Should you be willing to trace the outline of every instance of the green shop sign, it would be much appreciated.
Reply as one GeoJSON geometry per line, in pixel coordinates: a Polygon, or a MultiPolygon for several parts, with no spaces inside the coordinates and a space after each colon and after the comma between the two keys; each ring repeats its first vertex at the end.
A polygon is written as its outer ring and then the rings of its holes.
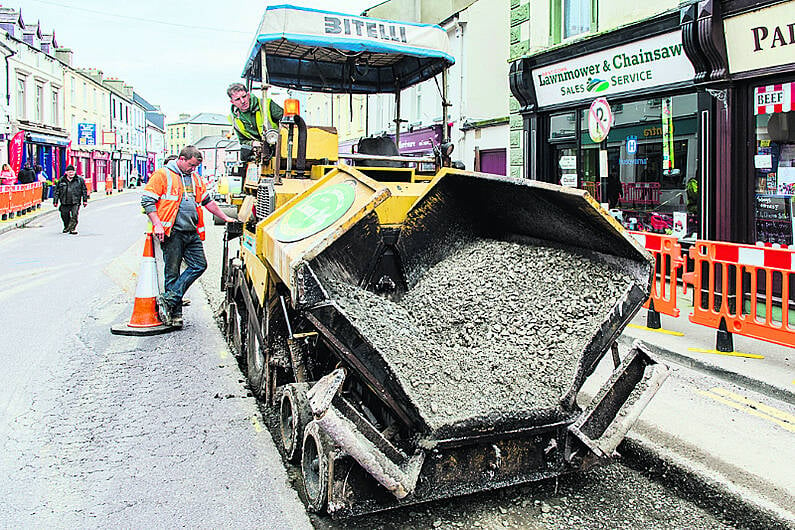
{"type": "Polygon", "coordinates": [[[353,205],[355,198],[356,180],[347,180],[342,182],[319,189],[303,199],[285,213],[277,223],[274,232],[275,238],[279,241],[288,243],[302,240],[327,228],[341,218],[353,205]]]}
{"type": "Polygon", "coordinates": [[[684,52],[680,31],[676,31],[620,46],[611,49],[578,57],[559,63],[542,66],[533,70],[532,74],[538,105],[542,107],[615,94],[667,85],[693,80],[695,70],[684,52]]]}

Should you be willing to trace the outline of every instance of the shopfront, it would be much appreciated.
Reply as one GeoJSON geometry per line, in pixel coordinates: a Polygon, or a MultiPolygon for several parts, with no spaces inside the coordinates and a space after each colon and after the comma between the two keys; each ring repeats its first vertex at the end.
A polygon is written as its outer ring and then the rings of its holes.
{"type": "Polygon", "coordinates": [[[110,153],[102,151],[91,151],[91,157],[93,170],[91,175],[93,190],[97,191],[104,190],[106,178],[110,173],[110,153]]]}
{"type": "Polygon", "coordinates": [[[684,52],[678,13],[660,18],[515,62],[512,67],[511,80],[512,91],[523,105],[525,144],[529,147],[524,167],[529,178],[584,189],[606,206],[629,228],[685,236],[700,235],[701,209],[698,190],[700,177],[699,108],[704,103],[693,85],[694,68],[684,52]],[[600,134],[593,134],[590,129],[594,122],[607,124],[600,134]],[[599,97],[606,101],[605,105],[592,106],[599,97]]]}
{"type": "Polygon", "coordinates": [[[738,228],[739,235],[749,241],[792,245],[795,220],[793,213],[793,197],[795,193],[795,29],[795,1],[786,1],[759,8],[756,2],[746,2],[734,12],[724,13],[722,26],[726,45],[726,65],[731,83],[728,88],[730,99],[737,104],[729,106],[734,136],[732,145],[741,148],[743,137],[748,139],[742,152],[746,155],[734,166],[741,172],[735,184],[737,193],[741,198],[737,201],[749,223],[738,228]]]}

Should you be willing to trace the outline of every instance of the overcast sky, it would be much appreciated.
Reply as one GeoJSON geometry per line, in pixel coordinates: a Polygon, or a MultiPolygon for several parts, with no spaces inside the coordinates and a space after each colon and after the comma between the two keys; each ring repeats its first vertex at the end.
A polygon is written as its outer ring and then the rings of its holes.
{"type": "Polygon", "coordinates": [[[40,22],[44,33],[54,31],[59,46],[74,50],[74,66],[103,69],[105,76],[123,79],[152,104],[160,105],[169,119],[175,119],[180,113],[217,112],[227,114],[229,101],[224,92],[229,83],[239,80],[258,25],[266,6],[285,3],[358,14],[382,0],[281,0],[196,0],[190,1],[138,0],[134,2],[98,0],[7,0],[2,3],[8,7],[20,7],[25,24],[40,22]]]}

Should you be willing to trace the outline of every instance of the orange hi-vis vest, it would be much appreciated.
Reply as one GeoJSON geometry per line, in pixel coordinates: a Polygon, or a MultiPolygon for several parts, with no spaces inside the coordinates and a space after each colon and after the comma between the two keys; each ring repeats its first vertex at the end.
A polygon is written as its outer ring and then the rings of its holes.
{"type": "MultiPolygon", "coordinates": [[[[156,213],[162,224],[166,235],[168,236],[175,222],[181,201],[185,192],[181,176],[163,166],[153,173],[144,189],[143,193],[157,200],[156,207],[156,213]]],[[[205,238],[205,230],[203,218],[203,209],[201,205],[206,192],[206,185],[203,179],[195,173],[191,173],[198,217],[197,226],[197,231],[202,242],[205,238]]]]}

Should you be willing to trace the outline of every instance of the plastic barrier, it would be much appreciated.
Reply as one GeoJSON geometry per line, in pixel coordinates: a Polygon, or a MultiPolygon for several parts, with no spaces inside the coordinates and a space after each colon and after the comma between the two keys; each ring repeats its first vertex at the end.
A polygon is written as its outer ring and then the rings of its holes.
{"type": "Polygon", "coordinates": [[[631,235],[649,251],[655,257],[655,280],[652,284],[651,295],[643,307],[648,309],[647,324],[649,328],[657,329],[661,327],[659,312],[670,316],[678,317],[680,312],[677,306],[677,277],[685,262],[678,239],[674,236],[664,235],[646,232],[630,231],[631,235]]]}
{"type": "Polygon", "coordinates": [[[4,220],[8,219],[9,215],[11,212],[11,190],[12,186],[6,186],[0,186],[0,218],[4,220]]]}
{"type": "Polygon", "coordinates": [[[694,271],[683,274],[683,280],[694,287],[694,307],[690,322],[718,329],[716,349],[724,352],[733,351],[733,333],[791,347],[795,346],[795,329],[790,321],[790,309],[793,302],[791,288],[795,266],[795,249],[758,246],[708,241],[697,241],[689,252],[694,264],[694,271]]]}
{"type": "Polygon", "coordinates": [[[591,181],[584,181],[584,188],[597,202],[601,202],[601,188],[599,182],[591,181]]]}

